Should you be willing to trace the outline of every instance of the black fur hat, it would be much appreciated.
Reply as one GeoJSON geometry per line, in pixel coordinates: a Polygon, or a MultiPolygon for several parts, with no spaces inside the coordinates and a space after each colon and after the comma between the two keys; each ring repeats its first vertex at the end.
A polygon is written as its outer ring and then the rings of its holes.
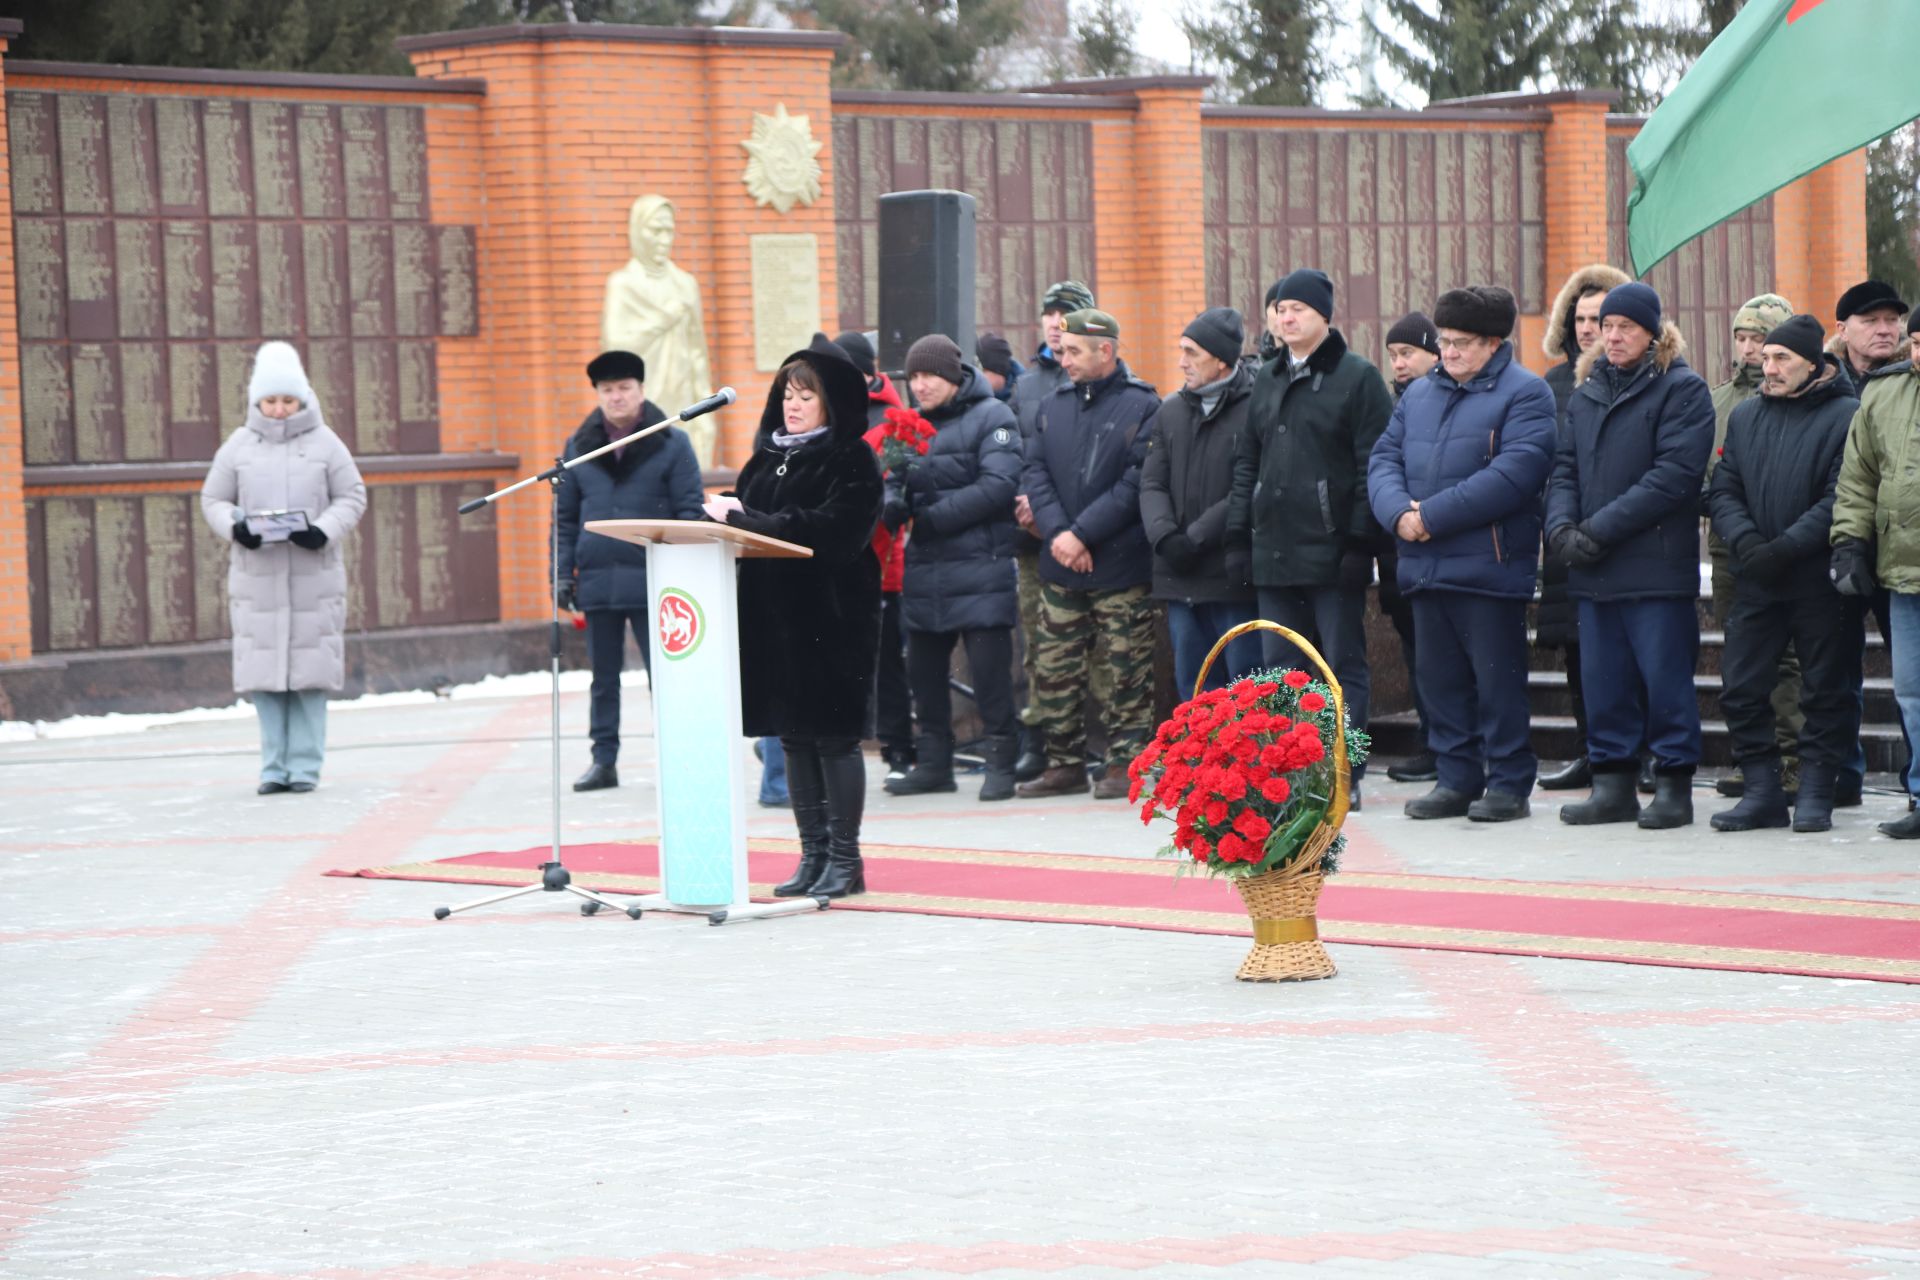
{"type": "Polygon", "coordinates": [[[1476,285],[1447,291],[1437,299],[1433,320],[1436,328],[1453,330],[1505,340],[1511,336],[1517,319],[1517,306],[1512,292],[1497,286],[1476,285]]]}

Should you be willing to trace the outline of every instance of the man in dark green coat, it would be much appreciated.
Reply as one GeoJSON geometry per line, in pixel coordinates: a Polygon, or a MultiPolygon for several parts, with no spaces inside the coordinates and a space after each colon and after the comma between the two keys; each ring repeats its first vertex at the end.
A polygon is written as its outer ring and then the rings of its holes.
{"type": "MultiPolygon", "coordinates": [[[[1228,517],[1229,574],[1247,576],[1256,588],[1261,617],[1306,636],[1326,657],[1343,689],[1352,727],[1366,728],[1370,685],[1364,622],[1365,596],[1372,579],[1375,527],[1368,503],[1367,473],[1370,454],[1393,411],[1393,395],[1375,365],[1349,350],[1341,333],[1332,327],[1333,283],[1323,271],[1302,268],[1278,282],[1274,303],[1284,351],[1258,369],[1237,451],[1228,517]]],[[[1265,641],[1268,662],[1313,671],[1304,655],[1283,638],[1268,632],[1265,641]]]]}

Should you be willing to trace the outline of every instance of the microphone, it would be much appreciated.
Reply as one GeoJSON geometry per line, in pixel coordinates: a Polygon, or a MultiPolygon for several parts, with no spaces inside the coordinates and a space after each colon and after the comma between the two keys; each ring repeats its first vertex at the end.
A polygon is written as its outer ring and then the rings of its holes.
{"type": "Polygon", "coordinates": [[[736,401],[737,395],[735,389],[729,386],[724,386],[713,394],[682,410],[677,417],[683,422],[715,411],[736,401]]]}

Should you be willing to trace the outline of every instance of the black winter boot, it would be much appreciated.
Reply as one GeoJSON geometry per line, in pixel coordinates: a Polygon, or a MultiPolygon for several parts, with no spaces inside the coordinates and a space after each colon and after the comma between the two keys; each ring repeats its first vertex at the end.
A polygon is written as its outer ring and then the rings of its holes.
{"type": "Polygon", "coordinates": [[[1826,832],[1832,829],[1832,811],[1835,806],[1837,770],[1831,765],[1803,760],[1800,769],[1800,783],[1793,815],[1792,830],[1803,833],[1826,832]]]}
{"type": "Polygon", "coordinates": [[[1640,795],[1656,795],[1655,769],[1654,762],[1650,756],[1641,760],[1639,770],[1637,788],[1640,795]]]}
{"type": "Polygon", "coordinates": [[[1013,798],[1016,775],[1014,765],[1018,749],[1018,738],[1012,735],[996,735],[988,738],[984,749],[985,765],[984,777],[978,798],[982,801],[999,801],[1013,798]]]}
{"type": "Polygon", "coordinates": [[[1787,800],[1782,788],[1782,761],[1776,756],[1747,761],[1741,764],[1742,786],[1740,802],[1731,809],[1713,815],[1710,820],[1712,828],[1719,831],[1744,831],[1788,826],[1791,819],[1787,800]]]}
{"type": "Polygon", "coordinates": [[[896,780],[890,778],[882,785],[889,794],[903,796],[957,791],[952,767],[953,743],[948,736],[928,733],[919,736],[916,743],[916,762],[903,778],[896,780]]]}
{"type": "Polygon", "coordinates": [[[782,740],[787,759],[788,789],[802,850],[800,863],[792,877],[773,890],[776,897],[805,896],[827,867],[829,839],[828,811],[824,779],[817,750],[812,743],[796,739],[782,740]]]}
{"type": "Polygon", "coordinates": [[[1593,777],[1588,759],[1583,756],[1570,762],[1560,770],[1540,777],[1538,786],[1543,790],[1574,790],[1591,787],[1593,777]]]}
{"type": "Polygon", "coordinates": [[[1638,824],[1642,829],[1655,830],[1675,828],[1693,824],[1694,818],[1691,796],[1692,772],[1689,768],[1685,773],[1658,772],[1655,777],[1655,797],[1652,803],[1643,808],[1638,819],[1638,824]]]}
{"type": "Polygon", "coordinates": [[[811,897],[837,898],[865,892],[864,868],[859,845],[859,837],[866,785],[865,765],[857,743],[850,750],[821,756],[826,786],[829,835],[828,864],[825,871],[809,890],[811,897]]]}
{"type": "Polygon", "coordinates": [[[1573,825],[1594,825],[1634,821],[1641,812],[1635,789],[1637,775],[1632,762],[1626,762],[1626,768],[1594,773],[1591,796],[1585,801],[1563,806],[1560,811],[1560,821],[1573,825]]]}
{"type": "Polygon", "coordinates": [[[1020,751],[1013,768],[1014,778],[1017,783],[1029,782],[1039,777],[1048,767],[1044,732],[1035,726],[1023,726],[1020,733],[1020,751]]]}

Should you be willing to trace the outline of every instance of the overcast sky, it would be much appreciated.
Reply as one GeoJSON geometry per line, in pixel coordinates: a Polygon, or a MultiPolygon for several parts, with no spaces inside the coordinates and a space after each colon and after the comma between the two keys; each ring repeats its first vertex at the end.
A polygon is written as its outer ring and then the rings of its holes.
{"type": "MultiPolygon", "coordinates": [[[[1137,48],[1151,56],[1184,68],[1189,62],[1190,48],[1179,22],[1184,0],[1132,0],[1140,16],[1137,48]]],[[[1358,58],[1359,0],[1334,0],[1333,6],[1339,17],[1334,30],[1334,54],[1343,65],[1336,81],[1328,86],[1323,105],[1337,107],[1349,105],[1349,98],[1356,86],[1357,74],[1351,68],[1358,58]]],[[[1073,8],[1078,12],[1080,0],[1073,0],[1073,8]]]]}

